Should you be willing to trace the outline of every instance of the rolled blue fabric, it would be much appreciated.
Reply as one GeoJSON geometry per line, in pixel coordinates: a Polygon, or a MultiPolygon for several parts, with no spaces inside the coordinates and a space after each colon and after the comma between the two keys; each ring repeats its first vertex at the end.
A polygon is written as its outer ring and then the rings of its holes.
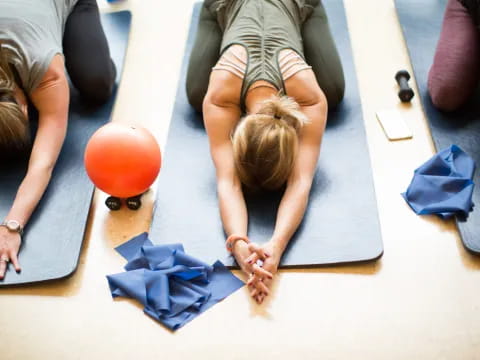
{"type": "Polygon", "coordinates": [[[472,158],[468,155],[455,144],[450,147],[440,151],[424,164],[415,170],[414,176],[406,192],[401,194],[413,210],[419,215],[428,214],[436,214],[443,218],[448,218],[454,215],[459,215],[463,217],[467,217],[469,212],[473,210],[472,194],[474,189],[473,176],[475,169],[475,163],[472,158]]]}
{"type": "Polygon", "coordinates": [[[235,276],[219,261],[209,265],[186,254],[181,244],[160,245],[156,246],[148,239],[148,234],[144,233],[115,248],[128,262],[125,266],[126,272],[107,276],[112,297],[124,297],[137,299],[144,307],[144,312],[174,331],[229,295],[243,286],[243,282],[235,276]]]}

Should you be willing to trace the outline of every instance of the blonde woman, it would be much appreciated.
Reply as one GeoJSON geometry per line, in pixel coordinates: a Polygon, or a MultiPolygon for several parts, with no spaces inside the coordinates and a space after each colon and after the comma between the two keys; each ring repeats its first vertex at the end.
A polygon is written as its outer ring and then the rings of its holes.
{"type": "Polygon", "coordinates": [[[0,0],[0,160],[3,166],[7,158],[12,162],[20,154],[29,150],[29,117],[27,103],[31,102],[38,112],[38,127],[31,149],[27,172],[18,190],[14,201],[6,218],[0,221],[0,279],[2,279],[10,261],[16,271],[21,271],[18,256],[23,230],[46,189],[66,135],[69,103],[69,89],[66,72],[81,95],[88,101],[99,103],[106,101],[111,94],[115,77],[115,69],[110,57],[107,42],[101,25],[96,0],[0,0]]]}
{"type": "Polygon", "coordinates": [[[250,276],[249,283],[252,297],[260,304],[268,294],[271,282],[287,244],[304,216],[315,171],[327,117],[327,108],[336,106],[343,98],[344,82],[342,67],[331,35],[323,5],[317,0],[207,0],[202,8],[197,36],[190,60],[187,78],[187,92],[190,102],[198,111],[202,111],[216,171],[220,212],[227,238],[226,242],[243,271],[250,276]],[[269,241],[260,247],[247,238],[247,211],[242,189],[273,190],[285,186],[285,191],[279,207],[274,231],[269,241]]]}

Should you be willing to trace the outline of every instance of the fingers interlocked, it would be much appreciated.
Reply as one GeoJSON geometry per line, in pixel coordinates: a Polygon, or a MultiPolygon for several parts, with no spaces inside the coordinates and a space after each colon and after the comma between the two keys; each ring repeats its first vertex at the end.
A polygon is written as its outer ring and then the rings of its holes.
{"type": "Polygon", "coordinates": [[[265,259],[271,255],[264,251],[264,249],[257,244],[253,243],[248,244],[248,248],[252,253],[247,259],[247,263],[251,264],[255,264],[259,260],[265,261],[265,259]]]}
{"type": "Polygon", "coordinates": [[[268,286],[264,282],[264,278],[269,280],[273,279],[273,274],[262,267],[264,262],[270,255],[263,248],[258,245],[254,243],[250,243],[248,247],[252,254],[245,260],[251,267],[251,273],[247,285],[251,290],[250,295],[259,303],[263,302],[264,297],[268,296],[270,293],[268,286]]]}

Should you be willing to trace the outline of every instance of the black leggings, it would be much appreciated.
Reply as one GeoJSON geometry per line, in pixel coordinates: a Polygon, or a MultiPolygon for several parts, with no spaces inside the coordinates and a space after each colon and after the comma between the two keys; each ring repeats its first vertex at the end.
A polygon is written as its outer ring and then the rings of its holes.
{"type": "Polygon", "coordinates": [[[63,50],[65,58],[65,65],[72,82],[83,98],[95,103],[102,103],[108,100],[112,92],[116,75],[116,69],[111,59],[108,44],[100,20],[100,16],[98,6],[96,0],[79,0],[69,16],[66,23],[63,39],[63,50]]]}

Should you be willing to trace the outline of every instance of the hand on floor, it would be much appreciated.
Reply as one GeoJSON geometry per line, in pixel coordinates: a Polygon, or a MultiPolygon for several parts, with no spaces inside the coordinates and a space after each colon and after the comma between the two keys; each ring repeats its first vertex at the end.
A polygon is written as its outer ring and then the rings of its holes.
{"type": "Polygon", "coordinates": [[[3,279],[9,263],[11,261],[16,271],[19,272],[20,268],[17,257],[21,242],[21,238],[19,234],[11,232],[5,227],[0,227],[0,280],[3,279]]]}

